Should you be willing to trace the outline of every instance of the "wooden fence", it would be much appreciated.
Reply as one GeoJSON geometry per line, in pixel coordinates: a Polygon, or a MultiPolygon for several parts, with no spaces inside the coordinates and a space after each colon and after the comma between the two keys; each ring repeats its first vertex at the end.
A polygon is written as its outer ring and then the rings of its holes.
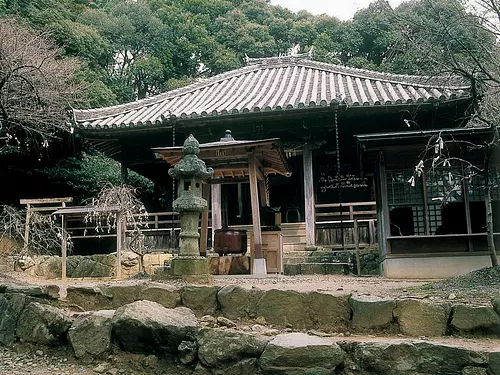
{"type": "MultiPolygon", "coordinates": [[[[343,248],[350,249],[355,247],[354,224],[355,219],[358,224],[358,234],[359,244],[361,248],[371,247],[377,243],[376,234],[376,202],[355,202],[342,204],[335,203],[331,204],[316,204],[316,243],[327,248],[338,249],[343,248]]],[[[148,226],[141,231],[146,236],[144,245],[153,251],[177,252],[179,248],[179,241],[180,225],[179,214],[175,212],[156,212],[149,214],[146,221],[148,226]]],[[[113,228],[103,227],[103,232],[97,234],[91,224],[82,224],[83,216],[68,218],[68,230],[74,238],[116,237],[116,232],[113,228]]],[[[211,247],[211,225],[209,221],[208,236],[208,247],[211,247]]],[[[131,239],[127,237],[126,242],[131,239]]]]}
{"type": "Polygon", "coordinates": [[[376,232],[376,202],[371,201],[369,202],[363,202],[320,204],[316,204],[316,243],[327,248],[350,249],[356,247],[355,234],[355,221],[357,224],[357,230],[358,242],[360,247],[369,247],[373,246],[377,243],[376,232]]]}

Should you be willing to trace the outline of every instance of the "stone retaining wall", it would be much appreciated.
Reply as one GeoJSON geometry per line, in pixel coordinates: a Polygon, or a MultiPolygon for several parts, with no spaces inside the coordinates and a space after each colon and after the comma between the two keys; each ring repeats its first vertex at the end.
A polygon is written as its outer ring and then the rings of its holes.
{"type": "Polygon", "coordinates": [[[213,374],[327,374],[400,375],[479,374],[500,375],[500,351],[482,352],[417,339],[355,339],[356,333],[399,333],[405,336],[438,336],[454,334],[498,335],[500,327],[500,299],[494,299],[491,306],[475,307],[410,299],[396,300],[312,292],[300,293],[295,291],[244,289],[238,286],[217,287],[211,286],[190,286],[178,287],[157,283],[118,284],[68,287],[66,300],[59,299],[59,288],[55,286],[0,285],[0,344],[8,346],[19,340],[40,345],[69,345],[77,357],[106,356],[117,347],[129,352],[173,357],[192,370],[194,375],[213,374]]]}
{"type": "Polygon", "coordinates": [[[84,310],[111,309],[139,300],[151,300],[169,308],[184,306],[192,309],[197,316],[210,315],[223,316],[232,320],[251,321],[257,319],[280,328],[292,328],[296,330],[313,329],[320,329],[326,332],[340,333],[349,331],[354,333],[379,332],[399,333],[408,336],[420,337],[424,336],[433,337],[457,334],[500,334],[500,298],[492,299],[492,305],[480,307],[421,299],[400,299],[396,300],[371,296],[353,296],[349,294],[334,295],[329,293],[313,292],[302,293],[290,290],[270,290],[246,289],[235,285],[223,287],[213,286],[191,286],[177,287],[160,283],[148,282],[142,283],[117,284],[90,286],[69,286],[67,290],[67,302],[84,310]]]}
{"type": "MultiPolygon", "coordinates": [[[[108,278],[115,277],[116,273],[116,254],[97,254],[93,255],[71,255],[67,257],[67,265],[66,269],[68,278],[108,278]]],[[[12,257],[8,263],[8,269],[26,272],[34,276],[50,279],[56,279],[61,277],[61,257],[57,256],[35,256],[33,257],[26,257],[14,262],[12,257]]],[[[122,278],[129,278],[139,274],[139,263],[138,256],[132,252],[123,252],[121,266],[122,270],[122,278]]],[[[172,254],[160,253],[153,253],[144,255],[144,265],[146,273],[153,274],[158,267],[163,267],[165,261],[172,258],[172,254]]]]}

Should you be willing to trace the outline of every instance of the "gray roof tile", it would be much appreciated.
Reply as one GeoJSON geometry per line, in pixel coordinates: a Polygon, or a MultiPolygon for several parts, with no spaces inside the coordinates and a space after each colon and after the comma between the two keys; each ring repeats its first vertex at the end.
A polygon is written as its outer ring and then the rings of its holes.
{"type": "Polygon", "coordinates": [[[272,58],[258,60],[251,65],[219,75],[185,87],[141,100],[117,106],[86,110],[74,110],[74,116],[77,126],[85,128],[115,128],[159,125],[170,118],[186,119],[265,111],[288,110],[303,108],[325,107],[334,101],[345,102],[349,107],[392,105],[443,101],[469,97],[468,86],[455,77],[428,77],[390,74],[290,58],[272,58]]]}

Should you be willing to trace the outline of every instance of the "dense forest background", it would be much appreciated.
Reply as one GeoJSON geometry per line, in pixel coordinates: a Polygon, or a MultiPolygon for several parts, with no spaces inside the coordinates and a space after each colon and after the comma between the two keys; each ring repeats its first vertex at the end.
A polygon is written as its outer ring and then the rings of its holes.
{"type": "MultiPolygon", "coordinates": [[[[422,74],[429,75],[449,73],[449,65],[440,57],[444,56],[465,66],[475,64],[464,51],[471,51],[476,59],[488,54],[484,42],[495,38],[461,0],[412,0],[393,9],[383,0],[374,1],[368,8],[358,11],[352,20],[342,21],[327,15],[316,16],[304,11],[296,13],[262,0],[0,0],[0,18],[8,18],[38,33],[44,33],[63,49],[64,56],[78,60],[76,78],[81,88],[80,93],[70,105],[74,108],[89,108],[113,105],[139,99],[182,86],[200,79],[243,66],[247,57],[268,57],[288,54],[293,47],[300,52],[312,51],[314,60],[360,68],[405,74],[422,74]]],[[[62,137],[47,150],[35,153],[8,147],[0,147],[0,201],[14,204],[22,196],[74,195],[80,201],[97,193],[105,182],[119,182],[119,165],[85,148],[80,139],[74,135],[62,137]]],[[[132,181],[150,193],[153,185],[136,175],[132,181]]]]}

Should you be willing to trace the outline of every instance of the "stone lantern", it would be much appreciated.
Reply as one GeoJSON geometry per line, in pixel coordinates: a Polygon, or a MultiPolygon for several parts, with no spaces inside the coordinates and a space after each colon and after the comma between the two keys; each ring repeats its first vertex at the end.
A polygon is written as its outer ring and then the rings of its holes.
{"type": "Polygon", "coordinates": [[[172,260],[171,271],[171,276],[178,277],[193,277],[196,279],[209,279],[208,268],[208,264],[206,258],[200,256],[199,246],[198,241],[200,237],[198,230],[199,215],[207,209],[207,201],[202,198],[202,186],[203,180],[211,177],[214,172],[212,168],[207,168],[204,161],[198,158],[199,150],[199,143],[193,135],[190,135],[183,144],[183,156],[180,162],[170,169],[168,173],[173,178],[178,179],[178,197],[173,203],[173,209],[180,214],[181,231],[180,234],[180,254],[172,260]]]}

